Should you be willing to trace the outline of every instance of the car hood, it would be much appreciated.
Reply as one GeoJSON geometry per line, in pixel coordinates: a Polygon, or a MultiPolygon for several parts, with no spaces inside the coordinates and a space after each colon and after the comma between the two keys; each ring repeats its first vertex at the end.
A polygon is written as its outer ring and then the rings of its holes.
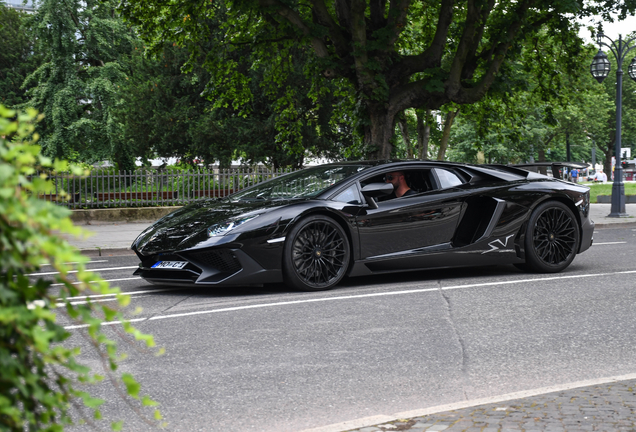
{"type": "Polygon", "coordinates": [[[258,200],[251,202],[231,202],[227,200],[211,200],[198,201],[175,211],[160,219],[141,233],[133,243],[132,248],[142,254],[146,255],[170,251],[188,249],[208,239],[208,227],[235,218],[254,216],[269,212],[284,205],[288,205],[291,201],[264,201],[258,200]]]}

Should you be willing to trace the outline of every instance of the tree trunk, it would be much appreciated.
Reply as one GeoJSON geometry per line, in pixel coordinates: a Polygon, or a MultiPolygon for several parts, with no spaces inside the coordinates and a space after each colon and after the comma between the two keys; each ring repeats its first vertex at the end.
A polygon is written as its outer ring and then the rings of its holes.
{"type": "Polygon", "coordinates": [[[614,155],[614,148],[615,146],[613,138],[612,140],[608,142],[607,147],[605,150],[606,157],[604,163],[604,171],[607,176],[608,181],[612,181],[612,158],[614,155]]]}
{"type": "Polygon", "coordinates": [[[611,179],[612,173],[612,169],[611,160],[614,155],[616,135],[615,129],[610,132],[609,140],[608,138],[605,145],[603,149],[602,149],[605,154],[605,158],[603,166],[604,166],[604,173],[607,175],[608,181],[612,181],[611,179]]]}
{"type": "Polygon", "coordinates": [[[398,121],[398,125],[407,149],[407,159],[413,159],[413,149],[410,138],[408,130],[408,126],[406,117],[403,112],[399,117],[398,121]]]}
{"type": "MultiPolygon", "coordinates": [[[[544,162],[546,161],[545,154],[545,150],[542,148],[541,147],[538,151],[538,162],[544,162]]],[[[538,168],[539,173],[544,174],[542,175],[547,175],[547,167],[546,167],[543,166],[538,168]]]]}
{"type": "MultiPolygon", "coordinates": [[[[541,162],[545,161],[545,148],[548,148],[549,143],[555,138],[556,134],[551,134],[546,141],[541,144],[541,148],[539,151],[539,161],[541,162]]],[[[558,173],[553,173],[553,177],[556,178],[558,177],[558,173]]],[[[545,172],[540,172],[547,175],[547,168],[545,168],[545,172]]]]}
{"type": "Polygon", "coordinates": [[[430,127],[431,121],[430,123],[431,110],[429,109],[423,110],[419,109],[416,110],[417,120],[417,126],[419,158],[424,160],[428,160],[428,148],[430,137],[431,125],[430,127]]]}
{"type": "Polygon", "coordinates": [[[377,104],[369,109],[370,113],[369,118],[370,122],[370,126],[365,129],[365,142],[369,151],[373,158],[384,160],[390,159],[393,146],[391,143],[395,128],[395,113],[391,113],[383,104],[377,104]]]}
{"type": "Polygon", "coordinates": [[[447,114],[445,119],[443,132],[439,150],[437,160],[444,160],[447,147],[450,136],[450,132],[453,121],[460,111],[460,107],[455,111],[451,111],[447,114]]]}

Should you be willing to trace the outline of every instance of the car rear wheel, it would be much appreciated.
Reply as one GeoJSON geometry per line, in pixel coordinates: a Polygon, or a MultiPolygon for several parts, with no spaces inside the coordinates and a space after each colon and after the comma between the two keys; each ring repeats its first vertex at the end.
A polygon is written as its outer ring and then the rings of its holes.
{"type": "Polygon", "coordinates": [[[533,212],[529,220],[525,241],[526,257],[525,268],[532,271],[547,273],[560,272],[570,265],[578,250],[580,239],[578,223],[574,214],[565,204],[555,201],[548,201],[538,206],[533,212]]]}
{"type": "Polygon", "coordinates": [[[340,225],[331,218],[320,215],[314,215],[301,220],[291,231],[285,244],[285,250],[283,267],[286,284],[293,288],[305,291],[315,291],[331,289],[342,280],[347,270],[350,259],[350,245],[346,234],[340,225]]]}

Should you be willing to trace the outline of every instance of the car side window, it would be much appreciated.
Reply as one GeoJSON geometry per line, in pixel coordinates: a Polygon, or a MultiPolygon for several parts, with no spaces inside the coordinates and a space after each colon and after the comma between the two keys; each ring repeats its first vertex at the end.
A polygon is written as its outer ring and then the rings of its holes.
{"type": "Polygon", "coordinates": [[[440,183],[441,189],[449,188],[460,185],[464,183],[457,175],[450,171],[445,169],[435,168],[435,173],[440,183]]]}
{"type": "Polygon", "coordinates": [[[352,185],[346,189],[338,194],[332,199],[335,201],[344,202],[350,204],[362,204],[356,185],[352,185]]]}
{"type": "MultiPolygon", "coordinates": [[[[406,169],[402,170],[404,173],[407,185],[417,194],[425,192],[431,191],[437,188],[435,179],[433,177],[431,168],[406,169]]],[[[386,173],[381,173],[365,179],[360,182],[362,188],[363,187],[371,183],[384,183],[386,173]]],[[[384,201],[381,197],[378,201],[384,201]]]]}

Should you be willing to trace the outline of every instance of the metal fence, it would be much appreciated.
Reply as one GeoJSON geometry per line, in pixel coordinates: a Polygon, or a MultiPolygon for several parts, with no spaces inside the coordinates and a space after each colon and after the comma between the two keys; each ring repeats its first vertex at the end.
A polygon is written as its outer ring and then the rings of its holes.
{"type": "Polygon", "coordinates": [[[53,191],[39,197],[73,209],[125,207],[178,206],[187,204],[197,199],[208,197],[223,197],[254,184],[292,172],[287,169],[272,170],[265,168],[256,169],[199,169],[187,170],[179,169],[116,171],[112,169],[93,169],[88,176],[76,176],[69,174],[57,174],[48,176],[53,185],[53,191]]]}

